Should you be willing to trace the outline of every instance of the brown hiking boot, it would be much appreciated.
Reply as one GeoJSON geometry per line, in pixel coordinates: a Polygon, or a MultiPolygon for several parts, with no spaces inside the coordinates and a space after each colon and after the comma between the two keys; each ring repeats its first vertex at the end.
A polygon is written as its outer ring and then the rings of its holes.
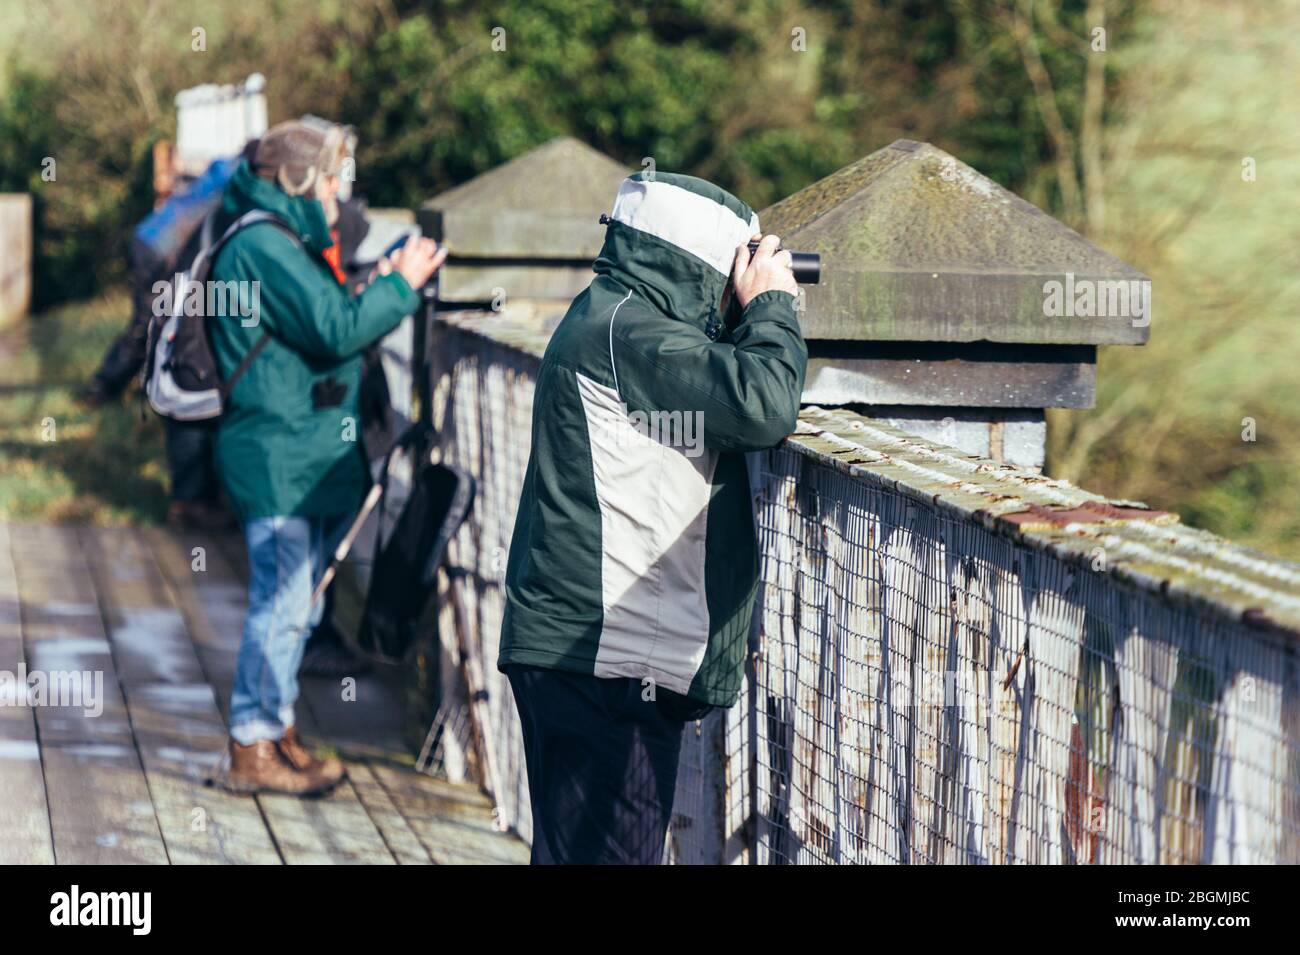
{"type": "Polygon", "coordinates": [[[277,744],[281,755],[292,767],[302,772],[307,772],[328,780],[330,785],[337,783],[346,774],[342,761],[333,755],[322,759],[314,755],[300,740],[295,726],[290,726],[277,744]]]}
{"type": "Polygon", "coordinates": [[[231,792],[249,794],[264,792],[275,792],[293,795],[312,795],[326,791],[336,782],[319,773],[301,770],[287,762],[275,740],[260,740],[248,746],[240,745],[232,739],[229,743],[228,763],[217,779],[218,783],[231,792]]]}

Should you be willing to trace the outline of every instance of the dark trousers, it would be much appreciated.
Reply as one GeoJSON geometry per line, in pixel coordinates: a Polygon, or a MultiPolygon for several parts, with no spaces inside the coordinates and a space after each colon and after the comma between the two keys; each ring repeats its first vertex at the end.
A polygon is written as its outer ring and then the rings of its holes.
{"type": "Polygon", "coordinates": [[[219,488],[214,459],[217,419],[192,422],[181,422],[163,418],[167,459],[171,476],[171,497],[172,501],[214,503],[218,500],[219,488]]]}
{"type": "MultiPolygon", "coordinates": [[[[146,363],[148,332],[154,309],[153,285],[157,279],[171,280],[168,263],[161,260],[143,243],[136,239],[132,247],[131,261],[133,297],[132,321],[111,345],[94,376],[93,387],[105,398],[114,398],[122,393],[146,363]]],[[[181,422],[163,418],[166,452],[171,478],[171,499],[178,502],[215,504],[219,498],[219,486],[215,468],[214,455],[217,420],[181,422]]],[[[191,254],[197,254],[196,246],[191,254]]]]}
{"type": "Polygon", "coordinates": [[[105,398],[115,398],[124,391],[146,363],[149,326],[153,315],[155,294],[152,289],[157,280],[171,280],[169,263],[160,259],[145,243],[134,239],[131,249],[130,262],[133,302],[132,316],[126,329],[114,340],[94,375],[94,388],[105,398]]]}
{"type": "Polygon", "coordinates": [[[660,689],[652,702],[642,698],[647,692],[640,681],[627,678],[609,679],[540,668],[514,665],[506,669],[522,722],[533,823],[532,864],[661,864],[671,814],[684,724],[681,697],[660,689]]]}

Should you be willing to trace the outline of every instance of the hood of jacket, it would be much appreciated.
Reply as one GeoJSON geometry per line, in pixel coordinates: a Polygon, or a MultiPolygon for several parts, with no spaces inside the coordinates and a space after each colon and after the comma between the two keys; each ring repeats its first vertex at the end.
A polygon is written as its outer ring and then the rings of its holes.
{"type": "Polygon", "coordinates": [[[616,198],[602,249],[592,268],[599,275],[606,275],[640,294],[662,312],[716,336],[721,324],[721,298],[729,279],[737,247],[759,232],[758,217],[747,204],[710,182],[682,174],[640,172],[625,179],[616,198]]]}
{"type": "Polygon", "coordinates": [[[309,196],[290,196],[273,183],[256,175],[246,159],[240,161],[227,186],[222,202],[222,212],[230,221],[250,211],[262,210],[280,217],[298,233],[307,249],[319,255],[334,243],[322,203],[309,196]]]}

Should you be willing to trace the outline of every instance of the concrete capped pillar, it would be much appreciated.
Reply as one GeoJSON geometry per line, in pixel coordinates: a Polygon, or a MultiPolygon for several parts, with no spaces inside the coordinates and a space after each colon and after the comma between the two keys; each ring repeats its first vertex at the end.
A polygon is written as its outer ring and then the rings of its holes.
{"type": "Polygon", "coordinates": [[[605,231],[598,218],[609,209],[628,168],[572,137],[560,137],[425,202],[418,212],[423,233],[449,245],[450,256],[439,277],[439,299],[446,303],[481,304],[498,298],[500,289],[508,299],[572,299],[591,281],[591,266],[603,243],[605,231]]]}
{"type": "Polygon", "coordinates": [[[1146,276],[945,152],[929,144],[900,139],[760,212],[763,231],[779,233],[786,248],[819,252],[823,258],[822,282],[801,290],[801,324],[811,352],[805,403],[849,406],[926,437],[1018,465],[1042,467],[1046,438],[1045,407],[1088,408],[1094,404],[1097,345],[1142,345],[1148,338],[1151,288],[1146,276]]]}

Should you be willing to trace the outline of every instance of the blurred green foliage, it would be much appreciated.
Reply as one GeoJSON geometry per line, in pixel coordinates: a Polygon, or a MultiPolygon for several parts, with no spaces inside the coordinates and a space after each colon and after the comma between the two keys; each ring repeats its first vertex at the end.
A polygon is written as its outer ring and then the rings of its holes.
{"type": "Polygon", "coordinates": [[[1300,559],[1300,377],[1294,357],[1300,350],[1300,246],[1293,238],[1300,211],[1300,107],[1290,79],[1300,71],[1300,1],[1286,0],[1262,8],[1245,2],[1173,1],[1153,5],[1152,15],[1115,50],[1123,81],[1116,93],[1106,158],[1106,221],[1089,236],[1153,278],[1153,317],[1149,344],[1141,349],[1107,348],[1100,357],[1096,410],[1051,413],[1049,467],[1054,473],[1101,492],[1175,508],[1186,522],[1272,552],[1300,559]]]}
{"type": "MultiPolygon", "coordinates": [[[[1005,0],[880,0],[866,4],[852,0],[664,0],[605,4],[582,0],[534,0],[485,6],[465,0],[356,0],[348,3],[287,0],[255,7],[226,0],[92,0],[75,6],[55,0],[0,0],[0,14],[15,27],[0,44],[0,190],[31,190],[37,199],[37,306],[84,296],[123,274],[126,233],[151,205],[151,143],[174,134],[173,94],[199,82],[237,82],[252,71],[266,74],[273,121],[308,112],[353,123],[361,132],[357,190],[374,204],[408,207],[563,133],[576,136],[637,169],[649,157],[659,169],[687,171],[715,180],[761,208],[899,136],[931,140],[1039,203],[1052,203],[1051,177],[1040,175],[1048,149],[1014,40],[1007,34],[1005,0]],[[46,156],[58,161],[55,183],[40,177],[46,156]],[[190,48],[194,28],[205,30],[206,52],[190,48]]],[[[1044,39],[1042,49],[1058,79],[1061,112],[1073,119],[1084,59],[1067,47],[1044,39]]],[[[1054,15],[1081,36],[1084,0],[1066,0],[1054,15]]]]}
{"type": "Polygon", "coordinates": [[[174,134],[173,94],[199,82],[237,82],[253,71],[265,73],[273,122],[308,112],[352,123],[360,130],[357,190],[377,206],[411,206],[558,135],[570,133],[636,169],[644,162],[713,179],[760,208],[900,136],[933,142],[1074,227],[1154,278],[1154,319],[1148,347],[1102,350],[1096,410],[1051,413],[1048,470],[1100,492],[1179,509],[1188,521],[1273,551],[1300,557],[1300,405],[1291,355],[1300,347],[1300,248],[1290,235],[1300,210],[1300,119],[1292,82],[1300,56],[1300,0],[1259,5],[1245,0],[632,0],[620,4],[551,0],[483,5],[465,0],[279,0],[261,5],[221,0],[0,0],[0,190],[31,190],[37,211],[36,295],[38,307],[83,297],[124,275],[127,229],[150,209],[150,145],[174,134]],[[1104,17],[1107,45],[1097,53],[1093,30],[1104,17]],[[40,178],[45,158],[57,160],[57,181],[40,178]],[[206,53],[191,49],[192,30],[206,31],[206,53]],[[1245,157],[1258,161],[1257,180],[1241,176],[1245,157]],[[1241,439],[1247,417],[1256,424],[1257,440],[1241,439]],[[1088,111],[1089,82],[1101,95],[1088,111]]]}

